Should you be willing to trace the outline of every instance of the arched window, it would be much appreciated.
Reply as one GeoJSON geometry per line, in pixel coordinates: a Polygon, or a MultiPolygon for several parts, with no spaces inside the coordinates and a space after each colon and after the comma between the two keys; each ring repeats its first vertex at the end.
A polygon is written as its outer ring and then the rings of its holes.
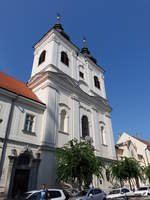
{"type": "Polygon", "coordinates": [[[101,132],[102,144],[105,145],[106,145],[106,139],[104,126],[101,126],[101,132]]]}
{"type": "Polygon", "coordinates": [[[63,109],[60,114],[60,130],[64,132],[68,132],[68,123],[66,110],[63,109]]]}
{"type": "Polygon", "coordinates": [[[45,50],[40,54],[39,61],[38,65],[39,65],[43,62],[45,61],[46,51],[45,50]]]}
{"type": "Polygon", "coordinates": [[[62,61],[65,65],[69,66],[69,61],[68,56],[63,50],[61,53],[61,63],[62,61]]]}
{"type": "Polygon", "coordinates": [[[94,76],[94,80],[95,88],[96,86],[99,90],[100,88],[100,83],[97,76],[94,76]]]}
{"type": "Polygon", "coordinates": [[[87,136],[89,136],[89,128],[88,117],[84,115],[82,118],[82,137],[85,138],[87,136]]]}

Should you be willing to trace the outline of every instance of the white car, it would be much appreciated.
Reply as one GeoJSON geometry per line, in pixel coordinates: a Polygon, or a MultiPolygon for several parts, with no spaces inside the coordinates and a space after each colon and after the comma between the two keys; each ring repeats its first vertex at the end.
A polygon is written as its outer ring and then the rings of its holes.
{"type": "MultiPolygon", "coordinates": [[[[50,195],[50,199],[53,200],[68,200],[69,198],[69,196],[66,192],[66,191],[59,189],[48,189],[48,191],[50,195]]],[[[34,190],[36,191],[31,191],[24,193],[23,197],[20,199],[25,200],[40,200],[41,198],[41,194],[42,190],[34,190]]]]}
{"type": "Polygon", "coordinates": [[[70,199],[71,200],[106,200],[106,193],[100,189],[98,188],[90,188],[92,189],[85,190],[78,193],[77,195],[70,199]]]}
{"type": "Polygon", "coordinates": [[[145,187],[141,187],[137,189],[134,193],[137,197],[138,195],[141,196],[146,196],[150,195],[150,187],[148,186],[143,186],[145,187]]]}
{"type": "Polygon", "coordinates": [[[111,190],[107,196],[107,199],[109,200],[117,198],[124,197],[132,196],[135,194],[127,188],[123,187],[124,188],[119,188],[111,190]]]}

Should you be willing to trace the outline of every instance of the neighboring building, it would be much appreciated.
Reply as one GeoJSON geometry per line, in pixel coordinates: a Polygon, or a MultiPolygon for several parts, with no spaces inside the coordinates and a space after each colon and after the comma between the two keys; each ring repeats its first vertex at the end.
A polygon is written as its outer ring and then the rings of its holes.
{"type": "MultiPolygon", "coordinates": [[[[120,160],[124,158],[125,157],[132,158],[136,159],[141,166],[148,166],[150,163],[150,141],[147,141],[143,139],[133,136],[125,132],[121,133],[123,134],[119,134],[119,137],[116,146],[116,152],[118,160],[120,160]]],[[[140,182],[140,185],[145,183],[140,182]]]]}
{"type": "MultiPolygon", "coordinates": [[[[84,45],[81,50],[72,43],[69,37],[64,31],[58,17],[57,23],[34,45],[34,58],[31,77],[27,85],[15,80],[17,84],[13,84],[8,81],[6,87],[1,86],[0,105],[2,109],[0,112],[0,117],[3,121],[0,124],[0,129],[4,130],[0,134],[1,148],[4,149],[5,136],[7,141],[5,156],[5,159],[2,178],[0,183],[2,188],[11,195],[18,192],[16,186],[18,179],[25,182],[24,186],[20,186],[20,190],[39,188],[41,183],[45,183],[50,187],[55,185],[55,155],[54,153],[55,147],[60,147],[70,140],[76,138],[79,140],[87,138],[92,141],[96,151],[96,155],[103,158],[106,163],[116,159],[116,156],[110,114],[111,110],[106,97],[104,81],[104,69],[98,65],[95,58],[91,55],[84,41],[84,45]],[[14,86],[12,91],[8,86],[14,86]],[[37,173],[36,180],[34,174],[37,173]]],[[[95,179],[93,184],[106,189],[110,184],[105,180],[103,181],[95,179]]],[[[12,78],[2,74],[3,78],[12,78]]]]}
{"type": "MultiPolygon", "coordinates": [[[[0,153],[1,157],[0,166],[0,192],[3,192],[7,195],[8,194],[15,196],[18,191],[23,191],[27,189],[27,185],[31,189],[35,189],[37,182],[38,176],[37,176],[39,165],[40,165],[39,148],[41,144],[41,132],[42,128],[41,124],[43,116],[44,111],[46,107],[30,89],[23,83],[3,73],[0,73],[0,117],[1,121],[0,126],[0,153]]],[[[0,193],[0,197],[2,194],[0,193]]]]}

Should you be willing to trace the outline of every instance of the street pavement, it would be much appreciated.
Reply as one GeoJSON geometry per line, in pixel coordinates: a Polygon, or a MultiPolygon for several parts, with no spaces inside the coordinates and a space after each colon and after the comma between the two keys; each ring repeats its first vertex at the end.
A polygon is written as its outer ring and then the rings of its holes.
{"type": "Polygon", "coordinates": [[[123,197],[119,198],[115,198],[112,200],[150,200],[150,196],[146,197],[127,197],[129,198],[123,197]]]}

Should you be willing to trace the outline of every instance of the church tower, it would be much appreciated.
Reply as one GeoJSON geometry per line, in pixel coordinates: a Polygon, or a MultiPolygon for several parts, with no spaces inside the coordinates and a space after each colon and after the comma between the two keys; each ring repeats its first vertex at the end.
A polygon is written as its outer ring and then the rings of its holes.
{"type": "MultiPolygon", "coordinates": [[[[106,97],[104,81],[104,69],[99,65],[98,65],[96,60],[91,54],[87,47],[85,37],[83,40],[83,46],[81,50],[71,41],[69,36],[65,33],[62,25],[60,22],[60,16],[57,16],[57,22],[34,46],[34,57],[31,77],[28,83],[28,85],[34,92],[42,102],[46,104],[46,108],[41,123],[42,128],[40,140],[41,147],[40,151],[42,156],[39,172],[39,185],[41,180],[49,185],[49,180],[53,186],[55,180],[55,158],[54,151],[55,147],[61,147],[71,139],[76,138],[80,141],[82,139],[90,139],[96,150],[96,155],[103,158],[105,161],[117,159],[116,158],[110,114],[111,110],[106,97]],[[49,169],[48,173],[43,170],[49,165],[49,169]]],[[[94,185],[102,187],[108,187],[108,181],[100,182],[96,179],[94,185]]]]}

